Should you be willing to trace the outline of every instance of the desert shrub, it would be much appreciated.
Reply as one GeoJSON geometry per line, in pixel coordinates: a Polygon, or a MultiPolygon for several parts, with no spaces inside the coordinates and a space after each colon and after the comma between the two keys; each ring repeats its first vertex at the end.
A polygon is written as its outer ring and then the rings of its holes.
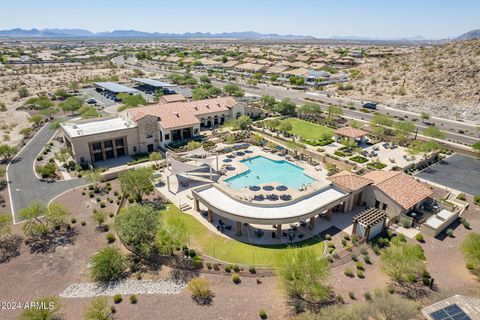
{"type": "Polygon", "coordinates": [[[118,248],[111,247],[107,247],[97,252],[90,260],[91,264],[90,272],[92,277],[96,281],[108,281],[117,279],[125,272],[127,267],[126,262],[124,257],[118,248]]]}
{"type": "Polygon", "coordinates": [[[355,293],[351,291],[350,290],[349,295],[350,299],[355,300],[356,298],[355,293]]]}
{"type": "Polygon", "coordinates": [[[235,272],[235,273],[232,274],[232,280],[235,284],[239,284],[241,281],[240,276],[239,274],[235,272]]]}
{"type": "Polygon", "coordinates": [[[453,229],[449,228],[448,228],[445,232],[447,236],[452,237],[453,237],[454,233],[453,229]]]}
{"type": "Polygon", "coordinates": [[[120,295],[122,294],[116,294],[113,296],[113,300],[115,304],[121,303],[123,300],[122,296],[120,295]]]}
{"type": "Polygon", "coordinates": [[[345,276],[350,277],[350,278],[354,277],[354,275],[353,270],[349,267],[347,267],[344,271],[345,276]]]}
{"type": "Polygon", "coordinates": [[[357,269],[356,274],[358,278],[363,279],[364,277],[364,271],[359,269],[357,269]]]}
{"type": "Polygon", "coordinates": [[[106,236],[107,242],[109,243],[113,243],[116,239],[114,234],[112,233],[108,233],[106,236]]]}
{"type": "Polygon", "coordinates": [[[416,235],[415,238],[417,241],[422,243],[424,242],[424,238],[422,234],[420,233],[416,235]]]}
{"type": "Polygon", "coordinates": [[[263,308],[259,310],[259,317],[262,319],[267,319],[267,314],[266,312],[263,308]]]}
{"type": "Polygon", "coordinates": [[[249,268],[249,272],[253,274],[256,274],[256,268],[252,266],[250,267],[249,268]]]}
{"type": "Polygon", "coordinates": [[[129,299],[131,303],[132,304],[136,304],[138,301],[137,297],[135,295],[131,295],[129,299]]]}
{"type": "Polygon", "coordinates": [[[364,256],[364,262],[367,264],[371,264],[371,260],[369,255],[368,254],[364,256]]]}
{"type": "Polygon", "coordinates": [[[372,296],[369,292],[365,292],[364,295],[365,300],[370,301],[372,300],[372,296]]]}
{"type": "Polygon", "coordinates": [[[195,301],[202,304],[208,302],[213,296],[213,294],[210,288],[208,281],[204,278],[194,278],[187,284],[187,289],[191,292],[192,298],[195,301]]]}

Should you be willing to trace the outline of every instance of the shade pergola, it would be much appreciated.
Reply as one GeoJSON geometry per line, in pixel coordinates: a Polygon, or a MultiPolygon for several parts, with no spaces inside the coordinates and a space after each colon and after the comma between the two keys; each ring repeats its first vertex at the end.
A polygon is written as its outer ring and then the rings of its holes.
{"type": "Polygon", "coordinates": [[[353,217],[353,234],[364,236],[368,239],[372,238],[378,234],[383,231],[387,215],[385,211],[375,208],[368,208],[357,215],[353,217]]]}
{"type": "Polygon", "coordinates": [[[217,171],[218,169],[218,156],[215,158],[192,158],[194,157],[185,158],[183,159],[194,161],[202,165],[194,165],[182,162],[176,159],[167,153],[167,164],[170,164],[171,170],[170,174],[167,178],[167,184],[169,192],[170,190],[170,177],[189,173],[190,172],[196,171],[202,167],[200,166],[206,164],[209,168],[210,180],[212,180],[212,164],[216,159],[217,165],[217,171]]]}

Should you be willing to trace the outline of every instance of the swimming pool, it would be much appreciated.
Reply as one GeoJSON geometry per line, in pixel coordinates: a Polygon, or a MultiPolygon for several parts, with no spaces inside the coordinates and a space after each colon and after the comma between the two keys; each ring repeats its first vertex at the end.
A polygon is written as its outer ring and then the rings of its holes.
{"type": "Polygon", "coordinates": [[[285,160],[272,160],[262,156],[257,156],[241,161],[241,163],[245,165],[250,169],[225,180],[226,183],[234,188],[239,189],[251,186],[256,186],[262,184],[274,183],[275,182],[293,188],[297,189],[304,185],[311,184],[317,180],[303,173],[304,169],[285,160]]]}

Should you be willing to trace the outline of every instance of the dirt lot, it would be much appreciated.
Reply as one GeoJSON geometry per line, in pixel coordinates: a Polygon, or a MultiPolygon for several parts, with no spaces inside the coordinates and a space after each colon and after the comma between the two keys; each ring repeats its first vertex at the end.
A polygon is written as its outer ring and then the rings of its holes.
{"type": "MultiPolygon", "coordinates": [[[[70,284],[76,282],[90,282],[88,263],[90,257],[106,244],[105,233],[98,231],[91,217],[92,210],[100,207],[87,195],[82,195],[83,188],[61,195],[56,201],[68,207],[76,220],[75,227],[78,233],[73,244],[55,248],[51,253],[34,253],[22,242],[19,248],[20,255],[12,258],[10,261],[0,264],[0,290],[3,301],[15,301],[24,302],[45,296],[58,295],[70,284]],[[81,220],[86,221],[86,226],[81,226],[81,220]]],[[[231,280],[231,275],[203,274],[209,281],[215,296],[210,306],[200,306],[193,302],[187,289],[178,295],[138,295],[138,302],[135,306],[126,299],[116,307],[118,319],[257,319],[259,308],[265,308],[270,319],[286,319],[288,310],[279,288],[276,277],[261,278],[262,284],[256,284],[256,277],[242,277],[242,282],[236,286],[231,280]]],[[[62,305],[61,311],[65,319],[80,319],[90,299],[84,298],[60,299],[62,305]]],[[[0,319],[16,319],[21,311],[0,310],[0,319]]],[[[153,278],[162,277],[168,274],[168,268],[163,268],[154,276],[145,275],[145,278],[153,278]]],[[[114,211],[116,206],[115,202],[106,206],[105,211],[114,211]]],[[[21,234],[21,225],[14,225],[15,234],[21,234]]],[[[117,183],[112,183],[112,192],[118,189],[117,183]]],[[[102,195],[102,200],[108,197],[102,195]]],[[[105,223],[111,224],[111,219],[105,223]]]]}
{"type": "Polygon", "coordinates": [[[29,115],[26,111],[15,110],[29,98],[33,96],[51,94],[58,89],[68,89],[68,84],[73,81],[79,82],[81,86],[87,85],[88,80],[97,77],[109,77],[116,76],[121,80],[126,80],[132,72],[124,69],[112,69],[104,63],[88,63],[84,65],[77,63],[67,63],[55,65],[32,65],[28,66],[20,65],[14,65],[0,69],[0,102],[5,103],[7,110],[0,113],[0,141],[13,146],[17,144],[21,141],[22,137],[20,130],[31,125],[28,121],[29,115]],[[30,96],[19,100],[18,91],[19,87],[24,87],[28,89],[30,96]]]}
{"type": "MultiPolygon", "coordinates": [[[[454,237],[448,237],[443,234],[435,238],[431,238],[425,235],[425,241],[422,245],[427,259],[427,269],[435,280],[434,291],[428,291],[428,295],[424,299],[425,303],[445,297],[457,294],[471,295],[480,297],[480,286],[478,280],[466,269],[463,255],[460,250],[460,245],[468,233],[477,232],[480,228],[480,207],[472,205],[463,215],[471,225],[471,230],[467,230],[459,222],[455,223],[451,226],[454,230],[454,237]]],[[[382,272],[380,266],[380,256],[376,256],[373,251],[369,248],[369,255],[373,264],[369,265],[364,263],[365,269],[365,278],[361,279],[357,277],[351,278],[344,275],[344,270],[348,267],[355,271],[355,262],[352,261],[344,265],[334,268],[330,273],[329,278],[329,282],[336,293],[342,295],[347,303],[353,301],[347,296],[350,291],[354,292],[357,298],[363,299],[363,294],[367,291],[371,293],[376,288],[385,288],[390,281],[382,272]]],[[[417,240],[408,240],[413,244],[417,244],[417,240]]],[[[363,261],[363,257],[359,254],[359,261],[363,261]]]]}

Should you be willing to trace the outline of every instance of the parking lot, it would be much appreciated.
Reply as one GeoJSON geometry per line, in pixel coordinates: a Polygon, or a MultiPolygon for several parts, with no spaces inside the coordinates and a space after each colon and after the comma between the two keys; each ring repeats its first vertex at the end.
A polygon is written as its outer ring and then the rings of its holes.
{"type": "Polygon", "coordinates": [[[478,159],[458,154],[455,154],[442,161],[418,173],[416,176],[425,180],[442,185],[449,188],[473,195],[480,194],[480,159],[478,159]]]}

